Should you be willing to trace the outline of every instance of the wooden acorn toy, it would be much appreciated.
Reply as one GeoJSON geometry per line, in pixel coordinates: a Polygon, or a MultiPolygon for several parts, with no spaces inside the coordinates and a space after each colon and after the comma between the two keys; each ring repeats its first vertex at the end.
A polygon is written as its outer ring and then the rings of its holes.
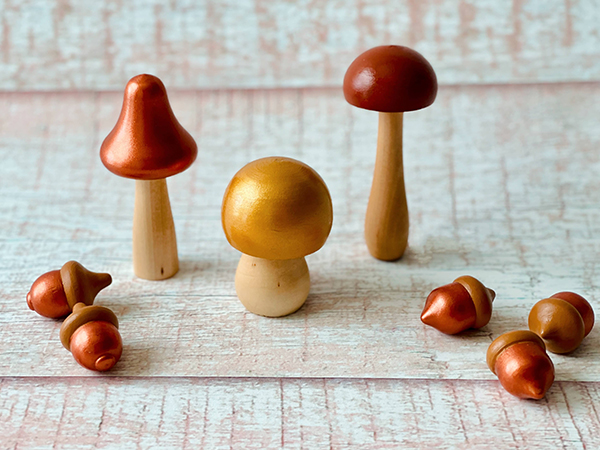
{"type": "Polygon", "coordinates": [[[547,353],[542,339],[535,333],[525,330],[519,330],[506,333],[500,336],[492,342],[487,351],[487,364],[491,371],[495,374],[506,391],[519,398],[542,399],[554,381],[554,366],[547,353]]]}
{"type": "Polygon", "coordinates": [[[492,310],[492,303],[496,295],[494,291],[486,287],[478,280],[470,276],[461,276],[452,283],[434,289],[427,298],[420,320],[425,324],[433,327],[446,334],[456,334],[470,328],[482,328],[490,321],[492,310]]]}
{"type": "Polygon", "coordinates": [[[269,157],[250,162],[236,173],[225,191],[222,208],[222,224],[227,239],[231,245],[242,253],[235,276],[235,285],[238,298],[249,311],[262,316],[277,317],[293,313],[304,304],[310,289],[310,277],[305,256],[317,251],[323,246],[331,230],[333,217],[331,197],[323,180],[311,167],[297,160],[281,157],[269,157]]]}
{"type": "Polygon", "coordinates": [[[572,292],[560,292],[548,298],[542,300],[535,304],[530,312],[528,320],[529,329],[541,337],[550,352],[561,354],[570,352],[578,348],[585,336],[589,334],[594,324],[594,312],[589,302],[581,296],[572,292]]]}
{"type": "Polygon", "coordinates": [[[403,113],[424,108],[432,104],[437,96],[437,78],[431,65],[421,54],[407,47],[392,45],[374,47],[359,55],[350,65],[345,75],[343,85],[344,96],[349,103],[360,108],[379,112],[379,122],[376,158],[373,181],[366,214],[365,227],[365,238],[369,251],[373,257],[382,260],[391,261],[399,259],[403,254],[408,243],[409,220],[404,180],[402,151],[403,113]]]}
{"type": "Polygon", "coordinates": [[[143,74],[132,78],[126,86],[121,114],[114,128],[105,139],[101,147],[100,156],[103,163],[111,172],[123,177],[136,179],[136,187],[133,226],[133,265],[136,276],[149,280],[161,280],[174,276],[179,269],[176,236],[166,182],[166,178],[184,171],[196,160],[197,146],[194,140],[177,120],[171,108],[164,85],[156,76],[143,74]]]}
{"type": "Polygon", "coordinates": [[[96,273],[88,270],[77,261],[69,261],[63,265],[61,269],[47,272],[36,279],[26,297],[27,303],[30,309],[45,317],[52,318],[60,318],[69,315],[76,304],[81,302],[85,305],[91,305],[99,292],[112,283],[112,277],[107,273],[96,273]]]}
{"type": "Polygon", "coordinates": [[[63,323],[60,330],[60,339],[64,347],[71,352],[75,360],[82,366],[90,370],[99,371],[106,371],[113,367],[121,357],[122,351],[122,341],[118,329],[118,321],[116,316],[110,309],[95,305],[87,306],[83,303],[77,303],[74,307],[72,312],[63,323]]]}

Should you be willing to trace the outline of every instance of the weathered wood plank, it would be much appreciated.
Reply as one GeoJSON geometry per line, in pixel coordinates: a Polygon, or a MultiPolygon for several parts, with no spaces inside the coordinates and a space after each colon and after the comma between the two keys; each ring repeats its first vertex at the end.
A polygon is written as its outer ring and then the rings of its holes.
{"type": "Polygon", "coordinates": [[[1,0],[0,5],[0,90],[122,89],[128,78],[142,72],[150,72],[162,77],[170,88],[207,88],[340,86],[346,67],[359,53],[372,46],[393,43],[411,46],[424,53],[434,66],[442,84],[600,80],[600,9],[596,1],[574,0],[522,0],[510,2],[462,0],[391,0],[363,1],[297,0],[293,1],[251,0],[218,0],[188,1],[136,0],[124,2],[102,2],[91,0],[36,0],[24,2],[1,0]]]}
{"type": "Polygon", "coordinates": [[[139,448],[282,449],[361,448],[365,449],[460,448],[544,449],[553,448],[583,449],[600,447],[598,404],[600,400],[600,384],[557,382],[541,402],[522,401],[510,396],[495,382],[476,382],[431,380],[211,379],[77,378],[68,380],[51,378],[7,379],[0,381],[0,447],[42,449],[51,448],[139,448]]]}
{"type": "MultiPolygon", "coordinates": [[[[94,269],[111,272],[115,281],[97,300],[118,313],[126,349],[114,375],[198,376],[399,377],[485,379],[494,378],[485,365],[485,352],[492,338],[508,330],[526,327],[527,313],[535,301],[560,290],[574,290],[587,297],[598,308],[597,256],[600,251],[600,174],[599,84],[558,85],[443,88],[434,107],[405,116],[405,159],[408,197],[412,223],[408,255],[397,263],[381,263],[369,257],[361,235],[374,157],[377,115],[347,106],[336,89],[263,91],[186,92],[172,95],[174,110],[198,141],[201,155],[190,170],[168,181],[183,267],[175,278],[162,282],[148,282],[133,278],[131,263],[131,225],[134,182],[111,175],[99,162],[98,145],[117,119],[121,94],[0,94],[6,113],[0,125],[0,252],[3,261],[0,272],[0,376],[90,375],[75,364],[57,340],[60,323],[38,317],[26,308],[25,293],[38,275],[74,258],[94,269]],[[237,169],[254,158],[277,154],[299,158],[315,168],[328,183],[334,202],[334,228],[324,249],[308,258],[314,284],[308,302],[296,315],[274,320],[247,314],[235,296],[233,278],[239,254],[228,246],[220,227],[220,203],[226,184],[237,169]],[[422,325],[418,318],[427,293],[433,288],[466,273],[479,277],[499,293],[491,323],[485,329],[450,338],[422,325]]],[[[553,356],[559,380],[600,381],[600,333],[593,331],[573,356],[553,356]]]]}

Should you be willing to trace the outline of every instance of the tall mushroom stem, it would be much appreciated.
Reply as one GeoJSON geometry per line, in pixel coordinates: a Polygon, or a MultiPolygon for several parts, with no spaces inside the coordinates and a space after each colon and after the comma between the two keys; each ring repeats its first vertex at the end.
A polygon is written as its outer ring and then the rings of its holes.
{"type": "Polygon", "coordinates": [[[167,188],[166,179],[156,180],[136,180],[135,201],[133,227],[133,263],[136,276],[149,280],[160,280],[169,278],[176,274],[179,269],[176,236],[167,188]]]}
{"type": "Polygon", "coordinates": [[[402,150],[403,113],[390,113],[380,112],[377,145],[377,153],[373,180],[367,210],[365,224],[365,237],[368,248],[372,256],[380,260],[391,261],[399,259],[403,254],[407,246],[409,227],[409,220],[404,180],[402,150]]]}
{"type": "Polygon", "coordinates": [[[281,317],[295,312],[304,304],[310,289],[310,277],[308,267],[304,257],[295,259],[283,260],[270,260],[242,254],[236,271],[235,286],[238,297],[247,310],[255,314],[270,317],[281,317]]]}

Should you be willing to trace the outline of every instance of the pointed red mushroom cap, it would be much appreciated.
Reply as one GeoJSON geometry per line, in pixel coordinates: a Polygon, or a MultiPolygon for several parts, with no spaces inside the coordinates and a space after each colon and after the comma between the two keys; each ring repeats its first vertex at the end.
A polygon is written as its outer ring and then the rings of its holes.
{"type": "Polygon", "coordinates": [[[126,86],[121,113],[116,125],[103,142],[100,152],[101,161],[112,172],[123,177],[145,180],[163,179],[186,170],[194,161],[197,155],[197,145],[193,138],[178,122],[171,108],[164,85],[156,76],[142,74],[131,79],[126,86]]]}
{"type": "Polygon", "coordinates": [[[427,107],[433,103],[437,94],[437,78],[431,65],[421,54],[407,47],[394,45],[388,45],[375,47],[361,54],[351,63],[344,77],[343,89],[345,98],[350,104],[364,109],[391,113],[413,111],[427,107]]]}

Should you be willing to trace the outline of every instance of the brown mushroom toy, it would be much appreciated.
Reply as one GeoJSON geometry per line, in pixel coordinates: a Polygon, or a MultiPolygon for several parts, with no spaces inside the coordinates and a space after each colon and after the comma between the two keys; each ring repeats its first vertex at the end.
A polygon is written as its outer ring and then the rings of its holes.
{"type": "Polygon", "coordinates": [[[179,269],[176,236],[166,183],[166,178],[186,170],[197,157],[197,146],[193,138],[178,122],[171,108],[164,85],[157,77],[143,74],[132,78],[126,86],[121,114],[114,128],[105,139],[101,147],[100,156],[103,163],[110,171],[120,176],[136,179],[136,188],[133,227],[133,262],[135,274],[142,279],[161,280],[175,275],[179,269]]]}
{"type": "Polygon", "coordinates": [[[432,104],[437,96],[437,78],[431,65],[421,54],[407,47],[392,45],[374,47],[360,55],[352,62],[345,75],[343,86],[344,96],[349,103],[360,108],[379,112],[379,127],[377,143],[377,153],[373,181],[368,204],[365,223],[365,239],[371,255],[378,259],[389,261],[398,260],[403,254],[408,243],[409,221],[403,170],[402,145],[403,113],[424,108],[432,104]]]}
{"type": "Polygon", "coordinates": [[[63,265],[61,269],[47,272],[36,279],[27,295],[27,303],[30,309],[45,317],[52,318],[60,318],[69,314],[77,303],[82,303],[90,306],[100,291],[112,283],[112,277],[107,273],[96,273],[88,270],[77,261],[69,261],[63,265]]]}
{"type": "Polygon", "coordinates": [[[331,230],[333,217],[331,197],[323,180],[311,167],[297,160],[281,157],[269,157],[250,162],[236,173],[225,191],[222,208],[222,224],[227,239],[232,246],[243,253],[238,265],[235,278],[235,285],[238,298],[249,311],[259,315],[277,317],[293,313],[304,304],[310,289],[310,278],[305,256],[317,251],[323,246],[331,230]]]}
{"type": "Polygon", "coordinates": [[[495,292],[485,286],[478,280],[470,276],[461,276],[452,283],[434,289],[427,298],[420,320],[425,324],[433,327],[446,334],[456,334],[470,328],[481,328],[489,322],[492,312],[492,303],[495,297],[495,292]]]}
{"type": "Polygon", "coordinates": [[[588,301],[578,294],[571,292],[559,292],[551,297],[537,302],[530,312],[528,320],[529,329],[540,336],[544,341],[549,351],[560,354],[570,352],[578,348],[584,338],[592,330],[594,323],[594,312],[588,301]]]}
{"type": "Polygon", "coordinates": [[[554,366],[546,352],[544,343],[540,337],[531,331],[519,330],[503,334],[492,342],[487,351],[487,364],[490,369],[498,378],[504,388],[511,394],[520,398],[541,399],[554,382],[554,366]]]}

